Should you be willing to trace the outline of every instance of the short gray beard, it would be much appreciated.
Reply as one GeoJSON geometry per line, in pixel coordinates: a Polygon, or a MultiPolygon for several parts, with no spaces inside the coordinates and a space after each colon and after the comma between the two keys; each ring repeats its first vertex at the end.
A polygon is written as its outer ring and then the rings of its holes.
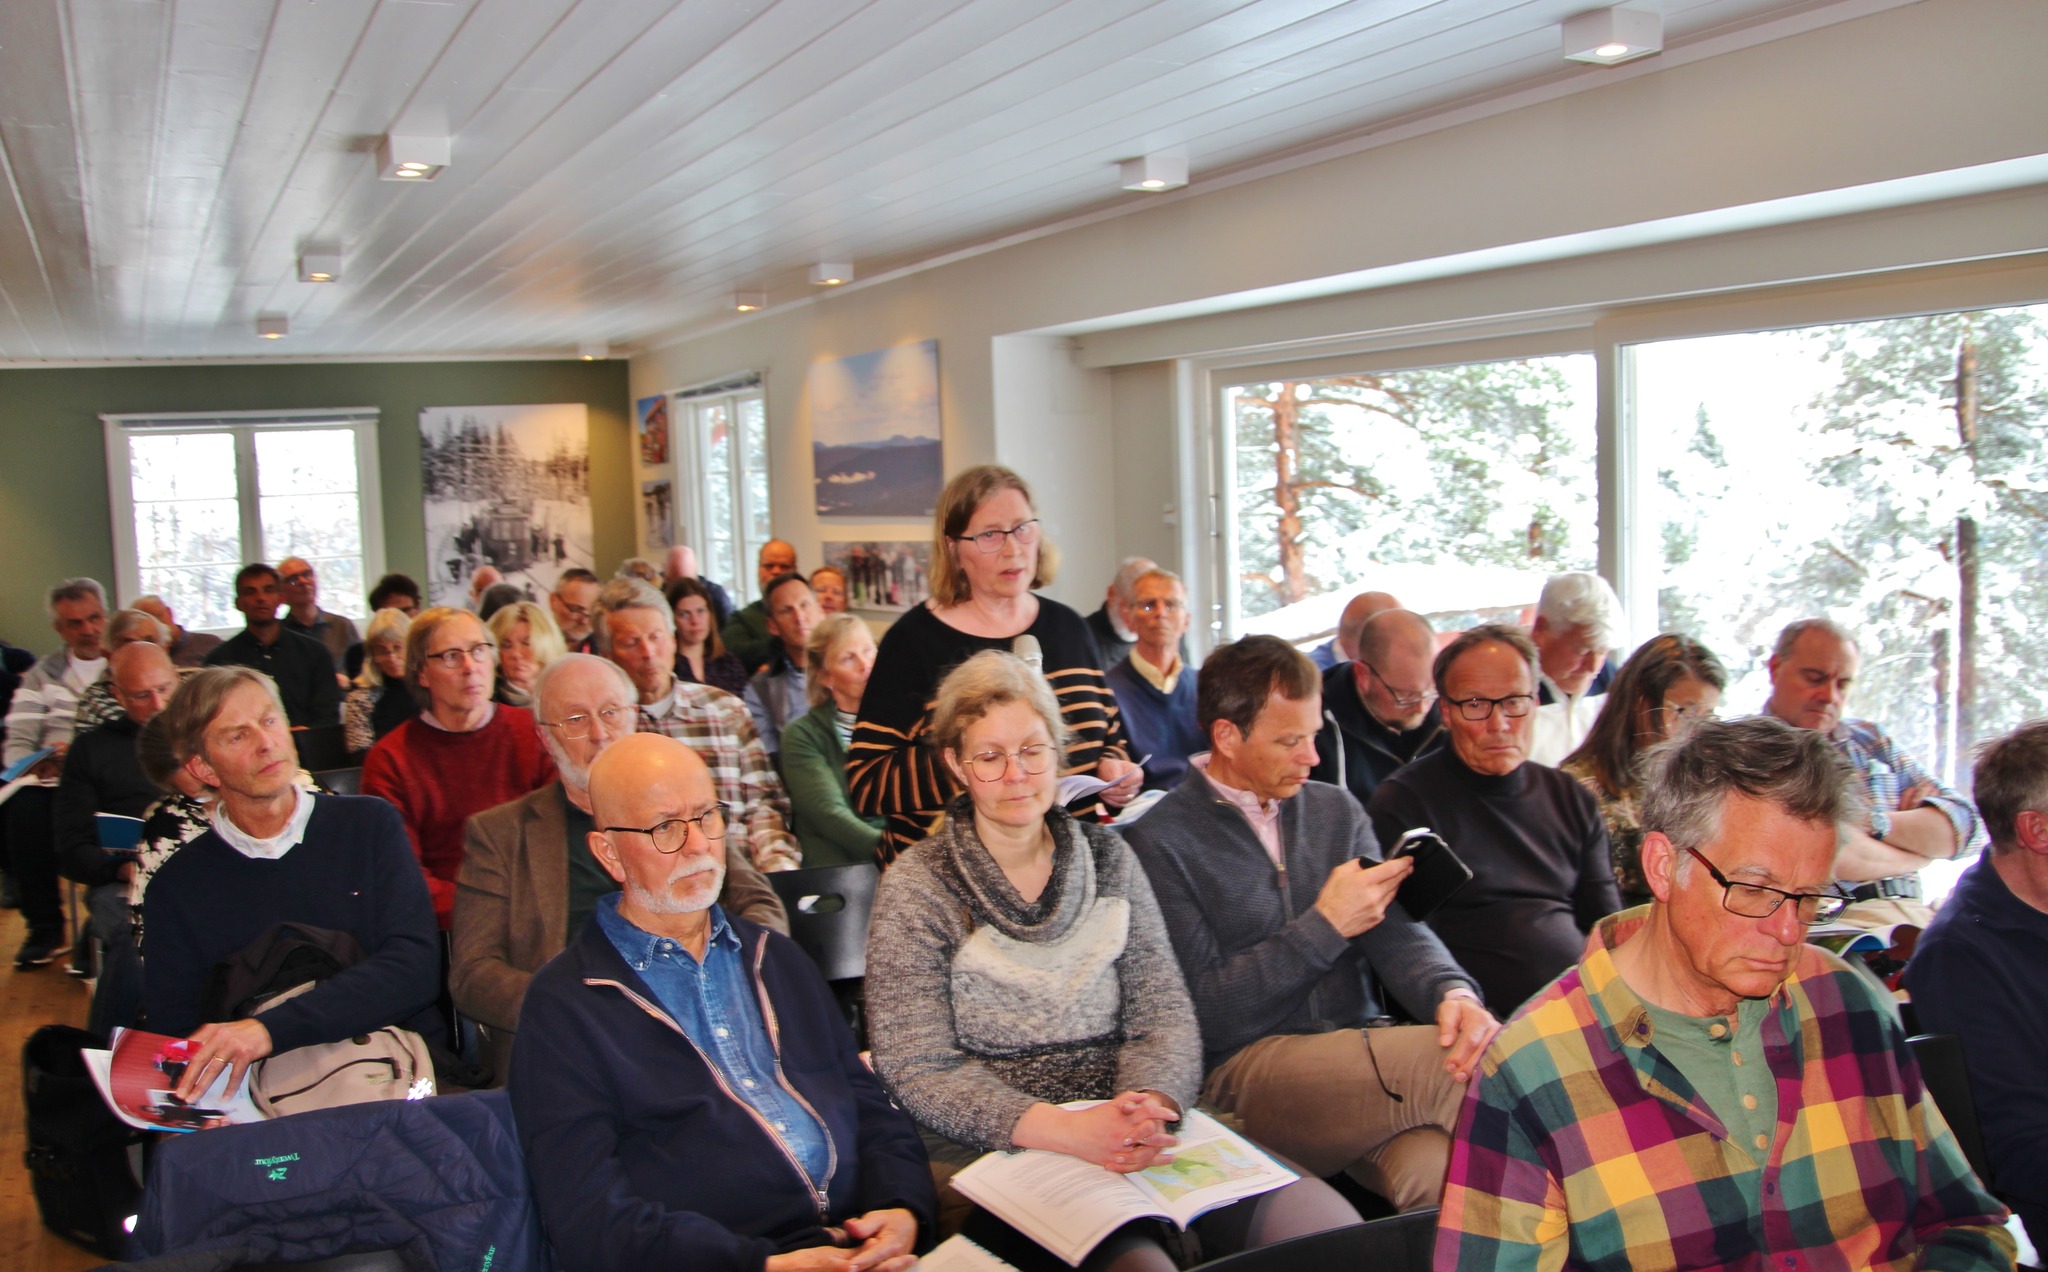
{"type": "MultiPolygon", "coordinates": [[[[630,878],[621,885],[635,908],[651,914],[670,915],[696,913],[707,909],[715,903],[722,890],[726,869],[725,862],[721,859],[715,861],[710,872],[714,878],[714,886],[710,888],[701,905],[678,902],[669,891],[654,893],[630,878]]],[[[698,871],[684,878],[693,877],[698,871]]]]}

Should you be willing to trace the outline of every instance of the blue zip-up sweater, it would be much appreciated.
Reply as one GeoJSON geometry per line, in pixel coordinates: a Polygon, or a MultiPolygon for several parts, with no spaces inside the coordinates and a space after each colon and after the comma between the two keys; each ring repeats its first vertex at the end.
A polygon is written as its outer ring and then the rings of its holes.
{"type": "Polygon", "coordinates": [[[709,1272],[756,1272],[770,1255],[829,1243],[825,1228],[875,1209],[904,1208],[918,1216],[920,1247],[929,1244],[936,1201],[924,1149],[912,1123],[889,1104],[880,1084],[860,1060],[835,1000],[806,955],[793,942],[734,915],[730,917],[785,1083],[827,1128],[829,1155],[823,1189],[815,1189],[789,1150],[753,1110],[736,1097],[595,923],[588,926],[534,977],[524,998],[509,1090],[548,1238],[567,1272],[687,1268],[709,1272]]]}

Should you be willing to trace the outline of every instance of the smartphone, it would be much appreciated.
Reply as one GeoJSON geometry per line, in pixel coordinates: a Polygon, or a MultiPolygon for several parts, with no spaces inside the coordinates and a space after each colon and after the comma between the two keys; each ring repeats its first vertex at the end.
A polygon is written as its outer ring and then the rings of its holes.
{"type": "Polygon", "coordinates": [[[1404,856],[1419,855],[1428,848],[1444,846],[1444,841],[1428,827],[1417,827],[1404,833],[1384,856],[1387,861],[1396,860],[1404,856]]]}

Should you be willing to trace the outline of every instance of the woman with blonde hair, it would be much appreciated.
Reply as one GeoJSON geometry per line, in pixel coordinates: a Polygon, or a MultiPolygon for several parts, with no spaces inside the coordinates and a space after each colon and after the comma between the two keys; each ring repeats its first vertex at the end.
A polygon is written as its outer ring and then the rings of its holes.
{"type": "Polygon", "coordinates": [[[498,645],[498,665],[493,699],[498,702],[523,707],[532,706],[532,688],[542,669],[568,652],[565,638],[547,609],[531,601],[519,601],[500,607],[485,623],[498,645]]]}
{"type": "Polygon", "coordinates": [[[417,713],[418,707],[405,687],[404,667],[406,638],[413,618],[401,609],[387,608],[375,611],[364,632],[364,654],[362,666],[341,706],[345,750],[358,758],[378,740],[417,713]]]}
{"type": "Polygon", "coordinates": [[[873,861],[882,839],[883,819],[856,814],[848,799],[845,771],[846,749],[876,656],[876,645],[866,623],[849,613],[829,615],[812,630],[806,644],[806,694],[812,710],[786,725],[781,736],[781,768],[792,811],[793,829],[801,843],[806,867],[873,861]]]}

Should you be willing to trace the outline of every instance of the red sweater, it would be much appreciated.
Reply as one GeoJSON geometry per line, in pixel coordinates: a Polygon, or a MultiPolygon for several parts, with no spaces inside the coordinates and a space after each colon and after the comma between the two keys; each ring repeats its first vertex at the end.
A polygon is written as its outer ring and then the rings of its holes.
{"type": "Polygon", "coordinates": [[[365,757],[360,793],[381,798],[398,808],[423,870],[441,929],[449,928],[462,860],[464,824],[472,815],[523,796],[556,779],[556,769],[537,733],[534,717],[527,709],[499,704],[490,723],[471,733],[451,733],[414,717],[378,741],[365,757]]]}

